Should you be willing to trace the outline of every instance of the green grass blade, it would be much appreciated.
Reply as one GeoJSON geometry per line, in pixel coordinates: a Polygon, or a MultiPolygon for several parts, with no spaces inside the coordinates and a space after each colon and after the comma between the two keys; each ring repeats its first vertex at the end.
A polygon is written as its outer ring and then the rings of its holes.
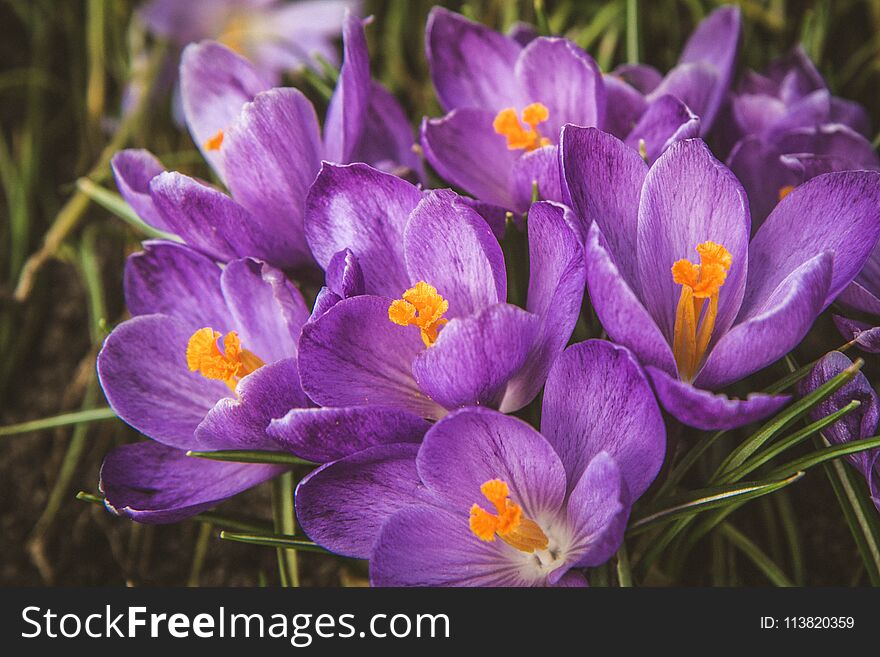
{"type": "Polygon", "coordinates": [[[803,471],[837,458],[872,449],[880,448],[880,435],[874,437],[853,441],[840,445],[835,445],[822,448],[807,455],[789,462],[773,470],[768,476],[774,477],[788,476],[795,472],[803,471]]]}
{"type": "Polygon", "coordinates": [[[224,540],[228,540],[256,545],[293,550],[313,552],[328,554],[332,553],[311,541],[284,534],[266,534],[244,533],[221,531],[220,538],[224,540]]]}
{"type": "Polygon", "coordinates": [[[733,545],[739,549],[758,569],[762,571],[775,586],[782,587],[791,587],[796,586],[785,574],[780,567],[776,564],[754,543],[732,525],[725,523],[719,529],[720,533],[733,545]]]}
{"type": "Polygon", "coordinates": [[[253,463],[283,465],[292,465],[317,466],[318,464],[297,457],[291,454],[280,452],[249,450],[223,450],[219,451],[189,451],[185,454],[191,457],[228,462],[253,463]]]}
{"type": "Polygon", "coordinates": [[[116,414],[109,408],[95,408],[29,421],[17,424],[0,427],[0,436],[6,436],[41,431],[65,426],[88,423],[116,418],[116,414]]]}

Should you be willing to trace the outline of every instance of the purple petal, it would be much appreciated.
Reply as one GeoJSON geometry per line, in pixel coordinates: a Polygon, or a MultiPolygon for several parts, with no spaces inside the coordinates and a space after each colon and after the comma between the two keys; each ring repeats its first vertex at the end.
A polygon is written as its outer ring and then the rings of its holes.
{"type": "Polygon", "coordinates": [[[698,139],[675,143],[659,158],[646,177],[639,210],[637,245],[639,274],[642,288],[640,298],[671,345],[680,288],[673,280],[671,268],[678,259],[698,260],[696,245],[706,241],[720,243],[731,253],[733,261],[725,283],[720,292],[715,334],[720,335],[731,325],[742,301],[749,258],[748,250],[750,226],[747,199],[742,187],[730,171],[714,158],[704,143],[698,139]]]}
{"type": "Polygon", "coordinates": [[[348,298],[366,293],[363,273],[357,258],[350,249],[344,249],[333,256],[327,268],[326,275],[327,286],[341,298],[348,298]]]}
{"type": "Polygon", "coordinates": [[[318,404],[324,406],[357,406],[386,405],[409,411],[424,418],[437,418],[445,414],[445,410],[425,395],[417,384],[412,372],[413,361],[425,348],[417,328],[399,326],[389,321],[388,314],[391,299],[373,296],[359,296],[339,302],[320,318],[304,327],[300,341],[299,365],[303,389],[318,404]]]}
{"type": "Polygon", "coordinates": [[[258,355],[265,363],[295,356],[300,332],[310,314],[301,293],[280,271],[253,259],[243,259],[230,262],[223,272],[221,280],[223,294],[242,342],[242,346],[258,355]]]}
{"type": "Polygon", "coordinates": [[[748,195],[753,226],[759,227],[777,204],[780,196],[787,187],[796,185],[801,182],[797,174],[783,164],[780,159],[781,152],[774,146],[755,136],[747,136],[735,144],[728,158],[728,165],[741,182],[748,195]]]}
{"type": "Polygon", "coordinates": [[[752,393],[744,400],[730,398],[722,394],[716,394],[696,387],[651,366],[646,366],[658,398],[665,410],[685,424],[703,430],[716,430],[736,428],[766,418],[779,410],[790,401],[790,395],[770,395],[759,393],[752,393]]]}
{"type": "Polygon", "coordinates": [[[870,138],[872,136],[870,119],[864,107],[856,102],[832,97],[831,102],[830,122],[834,123],[841,124],[849,127],[866,138],[870,138]]]}
{"type": "Polygon", "coordinates": [[[537,184],[538,198],[542,200],[561,201],[562,197],[559,163],[558,148],[554,146],[546,146],[524,154],[514,164],[512,174],[512,191],[515,201],[515,207],[527,209],[531,204],[534,188],[537,184]]]}
{"type": "Polygon", "coordinates": [[[823,308],[832,273],[834,254],[827,252],[815,257],[790,274],[767,298],[761,308],[754,308],[744,320],[739,321],[725,334],[720,337],[710,352],[704,365],[696,378],[696,383],[702,388],[717,389],[736,381],[776,361],[795,347],[804,337],[823,308]]]}
{"type": "Polygon", "coordinates": [[[261,256],[280,267],[301,267],[312,263],[312,256],[305,240],[303,215],[306,195],[320,168],[320,147],[318,121],[312,105],[302,93],[295,89],[275,89],[257,95],[254,101],[244,106],[237,121],[230,126],[222,145],[227,184],[235,200],[251,213],[260,225],[261,231],[271,235],[269,243],[261,244],[261,256]]]}
{"type": "Polygon", "coordinates": [[[193,330],[205,327],[211,327],[224,333],[234,329],[220,287],[221,269],[215,262],[184,245],[159,241],[148,241],[143,244],[144,251],[130,256],[126,263],[124,281],[126,304],[132,316],[152,314],[164,314],[176,317],[193,330]]]}
{"type": "Polygon", "coordinates": [[[738,322],[764,309],[768,298],[785,278],[804,263],[825,251],[832,251],[834,255],[831,283],[825,301],[826,306],[849,284],[863,266],[880,235],[880,173],[864,171],[825,173],[797,187],[779,203],[754,237],[749,249],[749,280],[738,322]]]}
{"type": "Polygon", "coordinates": [[[731,109],[733,118],[741,135],[759,137],[769,134],[770,128],[779,121],[783,119],[787,111],[787,107],[781,100],[763,93],[754,94],[744,93],[733,97],[731,101],[731,109]]]}
{"type": "Polygon", "coordinates": [[[867,323],[835,315],[834,314],[833,319],[842,336],[847,340],[854,340],[861,349],[869,353],[880,353],[880,328],[867,323]]]}
{"type": "Polygon", "coordinates": [[[717,109],[713,109],[714,92],[720,83],[717,70],[709,64],[700,62],[680,64],[671,70],[657,88],[646,97],[650,103],[665,95],[672,95],[681,101],[696,115],[700,117],[701,131],[703,135],[707,134],[717,109]]]}
{"type": "Polygon", "coordinates": [[[673,142],[700,136],[700,119],[681,101],[670,95],[664,95],[651,102],[626,139],[626,145],[638,151],[644,141],[648,162],[653,163],[673,142]]]}
{"type": "Polygon", "coordinates": [[[153,524],[178,522],[212,507],[230,497],[270,479],[287,469],[282,466],[220,462],[186,456],[185,452],[150,441],[116,447],[105,459],[101,468],[99,488],[105,496],[105,504],[114,514],[127,516],[139,522],[153,524]]]}
{"type": "Polygon", "coordinates": [[[325,163],[309,193],[306,209],[306,233],[309,245],[318,263],[326,269],[336,253],[349,248],[356,256],[362,269],[366,291],[371,294],[382,294],[394,298],[411,285],[403,257],[403,235],[410,213],[423,197],[419,189],[395,176],[383,173],[363,164],[336,166],[325,163]]]}
{"type": "Polygon", "coordinates": [[[297,519],[308,536],[318,544],[338,554],[363,559],[369,558],[373,546],[385,521],[398,511],[430,500],[416,472],[415,460],[418,446],[409,444],[393,444],[373,447],[315,470],[300,483],[296,490],[295,501],[297,519]]]}
{"type": "Polygon", "coordinates": [[[640,497],[657,475],[664,459],[666,438],[663,419],[645,375],[629,351],[604,341],[592,340],[570,347],[559,357],[548,378],[544,393],[541,432],[557,451],[565,467],[570,489],[578,482],[590,462],[601,452],[607,452],[618,466],[633,501],[640,497]]]}
{"type": "Polygon", "coordinates": [[[121,195],[143,221],[156,229],[167,231],[168,227],[162,215],[155,206],[149,191],[149,184],[151,180],[165,170],[161,162],[147,150],[139,149],[126,149],[115,154],[110,162],[115,181],[121,195]]]}
{"type": "Polygon", "coordinates": [[[518,410],[533,400],[544,383],[551,367],[569,340],[579,315],[583,299],[585,280],[585,270],[583,249],[571,224],[574,220],[568,208],[547,202],[533,204],[529,212],[528,231],[530,275],[526,309],[540,318],[538,333],[526,361],[508,385],[501,408],[505,413],[518,410]]]}
{"type": "MultiPolygon", "coordinates": [[[[458,196],[447,190],[428,192],[413,212],[405,230],[403,244],[410,285],[422,280],[434,286],[441,295],[449,301],[448,318],[465,317],[490,305],[505,301],[507,293],[505,265],[501,247],[488,225],[476,211],[458,201],[458,196]]],[[[404,293],[404,288],[397,291],[397,295],[404,293]]]]}
{"type": "Polygon", "coordinates": [[[233,449],[278,451],[278,444],[267,435],[267,428],[272,420],[283,416],[292,408],[308,406],[310,402],[301,388],[296,359],[288,358],[262,367],[241,379],[236,388],[236,398],[222,398],[208,413],[196,430],[197,442],[192,450],[220,450],[233,449]]]}
{"type": "Polygon", "coordinates": [[[195,442],[193,435],[200,422],[217,401],[229,395],[229,389],[220,381],[204,379],[200,374],[188,371],[186,360],[186,347],[194,329],[183,324],[180,320],[164,315],[142,315],[122,323],[107,337],[97,360],[98,375],[108,403],[120,418],[142,433],[169,446],[190,449],[195,442]]]}
{"type": "Polygon", "coordinates": [[[343,49],[344,57],[336,88],[329,104],[324,127],[325,157],[330,161],[342,163],[350,162],[363,133],[370,97],[371,84],[369,55],[363,20],[347,12],[343,24],[343,49]]]}
{"type": "MultiPolygon", "coordinates": [[[[489,504],[479,488],[488,480],[499,479],[508,484],[511,500],[522,506],[526,516],[533,519],[554,514],[559,510],[566,493],[565,470],[553,447],[533,428],[521,420],[484,408],[469,408],[452,413],[432,427],[425,436],[416,460],[419,476],[427,488],[452,510],[460,513],[466,524],[468,511],[475,502],[484,507],[489,504]]],[[[471,533],[465,524],[465,532],[471,533]]]]}
{"type": "Polygon", "coordinates": [[[602,126],[602,130],[622,139],[626,138],[644,112],[648,104],[643,94],[625,81],[612,74],[605,74],[603,79],[606,93],[606,105],[612,110],[606,112],[605,120],[602,126]]]}
{"type": "Polygon", "coordinates": [[[184,49],[180,69],[180,87],[186,121],[193,139],[205,158],[220,175],[224,178],[223,150],[208,150],[204,144],[221,130],[226,131],[238,116],[244,104],[252,100],[258,93],[272,88],[271,82],[263,77],[250,62],[219,43],[207,41],[199,44],[191,44],[184,49]]]}
{"type": "Polygon", "coordinates": [[[426,27],[426,46],[431,75],[439,101],[446,111],[463,107],[483,108],[496,111],[508,106],[518,106],[520,98],[514,68],[522,47],[514,40],[441,7],[434,7],[429,15],[426,27]]]}
{"type": "MultiPolygon", "coordinates": [[[[604,122],[606,99],[602,76],[594,60],[586,53],[570,41],[560,38],[539,37],[524,48],[516,63],[515,73],[523,88],[524,100],[541,103],[549,109],[549,118],[541,127],[542,132],[554,141],[563,125],[570,123],[581,126],[601,126],[604,122]]],[[[480,107],[491,108],[499,106],[495,104],[485,104],[480,107]]]]}
{"type": "Polygon", "coordinates": [[[522,211],[527,208],[516,207],[512,191],[512,170],[521,152],[508,149],[505,138],[494,131],[493,124],[495,115],[489,111],[473,108],[460,108],[440,119],[423,120],[421,131],[422,146],[427,160],[444,180],[463,189],[481,201],[522,211]]]}
{"type": "Polygon", "coordinates": [[[441,331],[436,343],[419,354],[412,363],[412,373],[422,390],[433,400],[446,408],[474,405],[484,405],[495,409],[500,405],[508,383],[522,368],[535,342],[540,322],[538,317],[510,304],[496,304],[485,308],[473,315],[453,319],[441,331]]]}
{"type": "Polygon", "coordinates": [[[285,415],[272,420],[267,433],[286,450],[301,458],[321,463],[337,460],[374,446],[393,443],[418,442],[431,425],[424,419],[405,411],[377,406],[332,408],[294,408],[285,415]]]}
{"type": "Polygon", "coordinates": [[[615,77],[619,78],[636,89],[642,94],[647,94],[654,90],[660,83],[663,77],[660,72],[651,66],[643,64],[624,64],[615,68],[611,75],[615,77]]]}

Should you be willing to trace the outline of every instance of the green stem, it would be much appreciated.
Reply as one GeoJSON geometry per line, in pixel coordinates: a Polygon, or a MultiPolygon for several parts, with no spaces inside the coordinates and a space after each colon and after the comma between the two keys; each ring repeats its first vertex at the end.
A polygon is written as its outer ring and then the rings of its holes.
{"type": "MultiPolygon", "coordinates": [[[[273,510],[275,529],[276,533],[290,536],[294,535],[296,526],[293,502],[294,486],[293,473],[287,472],[273,480],[273,510]]],[[[281,585],[295,587],[299,586],[297,555],[295,550],[278,547],[277,552],[281,585]]]]}
{"type": "Polygon", "coordinates": [[[626,46],[627,62],[633,64],[638,63],[639,59],[639,27],[638,0],[626,0],[626,46]]]}

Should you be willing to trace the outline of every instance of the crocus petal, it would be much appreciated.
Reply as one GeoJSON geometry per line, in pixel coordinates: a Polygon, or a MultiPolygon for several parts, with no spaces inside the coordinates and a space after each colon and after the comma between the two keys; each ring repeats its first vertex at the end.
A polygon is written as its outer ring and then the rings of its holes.
{"type": "Polygon", "coordinates": [[[507,384],[523,366],[535,342],[541,319],[511,304],[496,304],[485,308],[470,316],[453,319],[442,329],[436,343],[421,352],[412,362],[412,374],[423,392],[439,404],[449,409],[469,405],[483,405],[497,408],[501,403],[507,384]]]}
{"type": "Polygon", "coordinates": [[[644,95],[625,81],[612,74],[604,74],[604,82],[606,97],[606,106],[612,110],[607,112],[602,129],[620,139],[625,139],[644,112],[648,104],[644,95]]]}
{"type": "Polygon", "coordinates": [[[480,200],[489,203],[523,212],[526,208],[516,206],[511,189],[513,165],[520,156],[520,151],[508,149],[504,137],[496,133],[493,127],[494,115],[489,111],[473,108],[460,108],[440,119],[424,119],[421,129],[421,139],[426,158],[431,165],[443,179],[465,190],[480,200]]]}
{"type": "MultiPolygon", "coordinates": [[[[868,282],[857,279],[846,288],[837,298],[837,302],[846,308],[871,314],[880,315],[880,299],[873,293],[868,290],[866,286],[868,282]]],[[[864,275],[865,271],[868,267],[866,265],[859,277],[860,278],[864,275]]]]}
{"type": "Polygon", "coordinates": [[[699,111],[688,103],[695,112],[701,116],[704,135],[711,129],[716,114],[728,92],[736,64],[741,28],[740,10],[736,7],[726,6],[718,9],[703,20],[688,40],[683,50],[679,61],[683,64],[694,62],[710,64],[715,70],[717,75],[717,81],[712,89],[708,104],[699,111]]]}
{"type": "Polygon", "coordinates": [[[736,324],[716,342],[696,379],[696,384],[707,389],[716,389],[738,380],[776,361],[792,349],[802,340],[825,305],[825,299],[832,274],[834,254],[827,252],[815,257],[790,274],[765,301],[763,306],[749,314],[748,318],[736,324]]]}
{"type": "Polygon", "coordinates": [[[344,249],[333,256],[327,268],[326,275],[327,287],[341,298],[345,298],[365,294],[366,292],[362,269],[357,258],[350,249],[344,249]]]}
{"type": "Polygon", "coordinates": [[[252,214],[262,231],[272,236],[269,242],[260,244],[260,256],[280,267],[301,267],[312,263],[312,256],[305,241],[303,213],[306,195],[320,168],[320,144],[317,118],[311,102],[297,89],[274,89],[257,95],[253,102],[245,104],[238,120],[230,126],[222,145],[227,184],[235,200],[252,214]]]}
{"type": "Polygon", "coordinates": [[[629,497],[625,480],[614,458],[605,452],[600,452],[591,459],[571,492],[567,506],[569,526],[575,538],[571,551],[578,555],[571,565],[579,567],[590,567],[603,564],[616,552],[622,543],[630,508],[629,497]]]}
{"type": "Polygon", "coordinates": [[[784,117],[787,110],[785,103],[781,100],[763,93],[752,94],[744,93],[731,97],[731,110],[732,116],[741,135],[751,135],[759,139],[769,133],[770,128],[784,117]]]}
{"type": "MultiPolygon", "coordinates": [[[[836,170],[857,169],[880,169],[880,158],[870,142],[860,134],[844,125],[820,125],[791,131],[779,137],[776,143],[781,152],[798,156],[802,156],[809,153],[828,157],[833,161],[842,163],[846,166],[836,170]]],[[[834,169],[813,172],[810,177],[835,170],[834,169]]]]}
{"type": "Polygon", "coordinates": [[[554,447],[565,466],[569,486],[574,487],[591,461],[601,452],[607,453],[616,463],[633,500],[641,496],[657,475],[664,459],[666,439],[663,419],[645,375],[629,351],[605,341],[592,340],[572,346],[562,353],[550,373],[544,392],[541,432],[554,447]]]}
{"type": "Polygon", "coordinates": [[[749,248],[749,280],[738,322],[762,311],[768,298],[784,279],[803,264],[822,252],[831,251],[834,255],[831,281],[825,301],[826,306],[847,286],[862,268],[880,235],[880,173],[864,171],[825,173],[797,187],[780,202],[756,234],[749,248]]]}
{"type": "Polygon", "coordinates": [[[385,521],[398,511],[417,504],[430,501],[417,475],[415,461],[418,446],[411,444],[393,444],[373,447],[322,467],[309,474],[297,487],[295,501],[297,519],[308,536],[318,544],[338,554],[363,559],[369,558],[373,546],[385,521]]]}
{"type": "Polygon", "coordinates": [[[105,459],[101,469],[99,486],[105,497],[107,507],[116,514],[127,516],[139,522],[153,524],[178,522],[212,507],[224,500],[274,477],[287,469],[282,466],[220,462],[186,456],[185,452],[151,441],[146,441],[115,448],[105,459]]]}
{"type": "Polygon", "coordinates": [[[241,379],[236,388],[236,398],[227,397],[220,400],[208,413],[195,432],[197,442],[191,449],[201,451],[234,449],[278,451],[278,444],[266,434],[269,423],[275,418],[282,417],[290,408],[307,406],[311,403],[300,387],[296,358],[288,358],[262,367],[241,379]]]}
{"type": "Polygon", "coordinates": [[[564,176],[565,194],[580,223],[582,235],[586,237],[591,224],[597,223],[628,284],[633,290],[638,291],[638,274],[635,264],[639,199],[648,167],[636,151],[626,147],[622,141],[597,129],[567,126],[563,129],[560,144],[560,159],[564,176]]]}
{"type": "Polygon", "coordinates": [[[590,299],[603,327],[615,341],[633,350],[644,364],[651,364],[671,374],[675,374],[677,369],[671,348],[655,323],[634,293],[626,283],[609,251],[607,243],[598,226],[594,224],[590,229],[585,250],[585,258],[587,266],[587,281],[590,299]]]}
{"type": "Polygon", "coordinates": [[[787,395],[770,395],[758,393],[751,394],[744,400],[730,398],[722,394],[715,394],[692,385],[649,365],[646,369],[652,381],[657,396],[665,410],[685,424],[703,430],[716,430],[736,428],[765,418],[781,409],[791,398],[787,395]]]}
{"type": "MultiPolygon", "coordinates": [[[[567,123],[583,126],[603,126],[606,104],[605,91],[601,73],[594,60],[586,53],[567,39],[540,37],[524,48],[516,63],[515,73],[522,85],[524,98],[532,102],[540,102],[549,109],[549,118],[540,127],[543,133],[555,142],[560,129],[567,123]]],[[[489,108],[497,107],[497,103],[482,106],[489,108]]]]}
{"type": "Polygon", "coordinates": [[[369,56],[363,22],[360,18],[347,12],[343,24],[343,49],[344,57],[336,88],[330,101],[325,122],[324,133],[325,153],[328,160],[341,163],[349,162],[363,134],[371,87],[369,56]]]}
{"type": "Polygon", "coordinates": [[[502,250],[488,225],[476,211],[458,201],[457,195],[447,189],[428,193],[413,211],[405,230],[403,244],[410,285],[422,280],[435,287],[440,295],[450,302],[446,318],[464,317],[490,305],[506,300],[506,274],[502,250]]]}
{"type": "Polygon", "coordinates": [[[569,340],[580,312],[584,294],[585,272],[583,249],[571,224],[575,220],[566,206],[546,202],[533,204],[529,211],[528,232],[530,275],[526,309],[540,318],[540,327],[526,361],[509,383],[500,409],[505,412],[512,412],[521,408],[533,400],[544,383],[551,367],[569,340]]]}
{"type": "Polygon", "coordinates": [[[387,316],[392,299],[366,295],[340,301],[321,317],[303,328],[299,349],[300,374],[304,390],[317,403],[323,406],[355,406],[386,405],[409,411],[426,418],[440,418],[446,411],[422,392],[412,374],[412,362],[425,348],[417,328],[395,325],[387,316]]]}
{"type": "Polygon", "coordinates": [[[300,291],[278,270],[258,261],[249,258],[230,262],[223,272],[221,280],[223,294],[232,316],[234,325],[242,341],[242,347],[258,355],[265,363],[295,356],[300,332],[309,316],[309,311],[300,291]]]}
{"type": "Polygon", "coordinates": [[[151,180],[165,170],[161,162],[148,151],[141,149],[128,149],[116,153],[111,160],[111,167],[117,187],[125,200],[144,222],[157,229],[165,231],[169,230],[162,215],[155,206],[149,192],[149,184],[151,180]]]}
{"type": "MultiPolygon", "coordinates": [[[[489,504],[479,488],[488,480],[499,479],[507,483],[511,499],[522,507],[529,518],[555,514],[562,503],[566,492],[565,470],[553,447],[534,429],[522,420],[483,408],[469,408],[452,413],[432,427],[425,436],[416,460],[419,476],[426,487],[449,508],[461,513],[465,521],[474,502],[484,506],[489,504]]],[[[464,529],[469,534],[466,523],[464,529]]]]}
{"type": "Polygon", "coordinates": [[[440,102],[446,111],[461,107],[494,108],[501,109],[508,106],[518,106],[520,98],[514,67],[522,48],[516,41],[444,8],[434,7],[429,15],[426,27],[426,48],[432,79],[440,102]]]}
{"type": "Polygon", "coordinates": [[[421,191],[410,183],[362,164],[335,166],[325,162],[309,193],[306,209],[306,233],[309,245],[318,263],[326,269],[336,253],[349,248],[357,257],[363,272],[365,289],[369,294],[381,294],[395,298],[412,284],[407,273],[402,255],[403,235],[410,213],[423,197],[421,191]]]}
{"type": "Polygon", "coordinates": [[[498,540],[491,542],[480,541],[469,529],[467,513],[451,514],[448,510],[416,505],[402,510],[390,518],[382,528],[370,558],[370,583],[376,587],[429,586],[485,587],[498,586],[525,586],[536,583],[521,575],[521,560],[515,549],[498,540]]]}
{"type": "Polygon", "coordinates": [[[831,103],[830,121],[834,123],[846,125],[851,128],[856,132],[869,139],[872,134],[870,119],[864,107],[860,104],[856,102],[844,99],[833,97],[831,103]]]}
{"type": "Polygon", "coordinates": [[[536,186],[539,200],[562,201],[562,196],[557,146],[545,146],[523,155],[514,165],[512,173],[512,191],[516,208],[529,208],[536,186]]]}
{"type": "Polygon", "coordinates": [[[715,118],[708,113],[718,112],[712,106],[714,95],[714,91],[719,85],[718,71],[710,64],[699,62],[680,64],[671,70],[660,84],[647,98],[649,103],[665,95],[671,95],[677,98],[701,119],[701,131],[703,135],[707,134],[709,121],[715,118]]]}
{"type": "Polygon", "coordinates": [[[637,244],[639,274],[641,281],[641,299],[671,345],[680,288],[672,279],[671,266],[680,259],[697,260],[696,246],[706,241],[716,242],[724,246],[732,255],[732,265],[719,295],[719,303],[714,335],[720,335],[730,326],[739,309],[745,288],[749,259],[748,250],[750,227],[747,198],[740,184],[729,170],[714,158],[705,143],[698,139],[675,143],[659,158],[646,177],[639,209],[637,244]]]}
{"type": "Polygon", "coordinates": [[[272,88],[271,82],[263,77],[251,63],[219,43],[207,41],[199,44],[191,44],[184,49],[180,68],[180,87],[186,121],[193,139],[205,158],[223,179],[224,173],[222,150],[210,150],[204,145],[221,130],[226,131],[236,118],[244,104],[250,101],[260,92],[272,88]]]}
{"type": "Polygon", "coordinates": [[[780,161],[781,152],[772,144],[768,144],[760,138],[752,135],[742,139],[735,144],[727,160],[728,165],[741,182],[748,195],[753,226],[759,227],[777,204],[780,196],[789,186],[793,187],[801,182],[799,176],[780,161]]]}
{"type": "Polygon", "coordinates": [[[216,189],[177,172],[164,172],[152,180],[150,186],[151,194],[156,206],[162,213],[169,228],[178,235],[190,246],[219,261],[226,261],[240,256],[253,255],[261,258],[267,249],[271,251],[273,242],[276,238],[273,234],[265,232],[251,214],[225,194],[216,189]]]}
{"type": "Polygon", "coordinates": [[[194,331],[209,326],[219,331],[226,332],[233,330],[231,319],[227,311],[220,284],[221,269],[214,261],[182,244],[159,241],[148,241],[143,244],[144,251],[130,256],[126,262],[124,280],[126,304],[132,316],[160,313],[177,317],[194,331]]]}
{"type": "Polygon", "coordinates": [[[854,320],[837,315],[833,315],[833,319],[842,336],[847,340],[854,340],[862,350],[871,353],[880,353],[880,327],[873,326],[867,323],[854,320]]]}
{"type": "Polygon", "coordinates": [[[418,442],[431,425],[427,421],[406,411],[378,406],[339,408],[294,408],[285,415],[272,421],[267,432],[282,448],[301,458],[315,462],[324,463],[337,460],[374,446],[393,443],[418,442]]]}
{"type": "Polygon", "coordinates": [[[654,90],[660,83],[663,77],[659,71],[651,66],[643,64],[623,64],[615,68],[611,74],[614,77],[621,79],[643,94],[647,94],[654,90]]]}
{"type": "Polygon", "coordinates": [[[163,315],[142,315],[122,323],[107,337],[97,360],[98,375],[108,403],[120,418],[142,433],[170,446],[189,450],[194,443],[194,430],[218,400],[229,395],[229,390],[222,382],[203,378],[200,374],[188,371],[185,356],[187,345],[193,330],[177,319],[163,315]]]}
{"type": "MultiPolygon", "coordinates": [[[[864,374],[860,370],[853,378],[821,402],[810,411],[810,420],[816,421],[840,410],[854,400],[859,401],[861,405],[856,409],[823,430],[823,435],[833,444],[839,445],[875,436],[880,418],[880,399],[864,374]]],[[[854,364],[846,355],[836,351],[832,351],[824,356],[811,371],[809,376],[801,383],[801,395],[807,395],[854,364]]],[[[870,480],[875,464],[880,456],[880,448],[848,455],[846,458],[870,480]]]]}
{"type": "Polygon", "coordinates": [[[671,95],[664,95],[651,102],[642,116],[626,138],[626,145],[640,152],[643,141],[648,163],[654,162],[673,142],[700,136],[700,119],[682,101],[671,95]]]}

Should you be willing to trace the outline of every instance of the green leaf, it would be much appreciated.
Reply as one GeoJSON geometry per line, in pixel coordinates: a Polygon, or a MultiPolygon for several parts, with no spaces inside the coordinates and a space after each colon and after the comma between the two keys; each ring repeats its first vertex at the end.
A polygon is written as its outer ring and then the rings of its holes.
{"type": "Polygon", "coordinates": [[[804,471],[815,466],[840,457],[880,447],[880,435],[874,437],[852,441],[844,444],[825,447],[800,458],[796,459],[774,469],[768,476],[772,477],[785,476],[798,471],[804,471]]]}
{"type": "Polygon", "coordinates": [[[630,525],[627,535],[635,535],[653,526],[673,520],[733,504],[740,503],[774,492],[797,481],[804,473],[796,473],[782,479],[769,481],[747,482],[704,489],[692,492],[672,505],[639,518],[630,525]]]}
{"type": "Polygon", "coordinates": [[[45,430],[65,426],[112,419],[116,418],[116,414],[109,408],[94,408],[31,421],[18,424],[0,427],[0,436],[4,436],[45,430]]]}
{"type": "Polygon", "coordinates": [[[129,224],[139,233],[147,237],[178,242],[183,242],[178,236],[161,231],[145,223],[125,201],[119,194],[106,189],[88,178],[84,177],[77,180],[76,186],[83,194],[96,203],[129,224]]]}
{"type": "Polygon", "coordinates": [[[318,464],[297,457],[287,453],[255,450],[221,450],[219,451],[188,451],[185,455],[197,458],[228,462],[252,463],[286,465],[294,465],[317,466],[318,464]]]}
{"type": "Polygon", "coordinates": [[[331,554],[332,553],[311,541],[284,534],[269,534],[241,533],[221,531],[220,536],[221,539],[239,542],[270,547],[331,554]]]}
{"type": "Polygon", "coordinates": [[[719,529],[720,533],[733,545],[739,549],[756,567],[760,569],[775,586],[782,587],[791,587],[796,586],[775,563],[754,543],[730,524],[724,523],[719,529]]]}

